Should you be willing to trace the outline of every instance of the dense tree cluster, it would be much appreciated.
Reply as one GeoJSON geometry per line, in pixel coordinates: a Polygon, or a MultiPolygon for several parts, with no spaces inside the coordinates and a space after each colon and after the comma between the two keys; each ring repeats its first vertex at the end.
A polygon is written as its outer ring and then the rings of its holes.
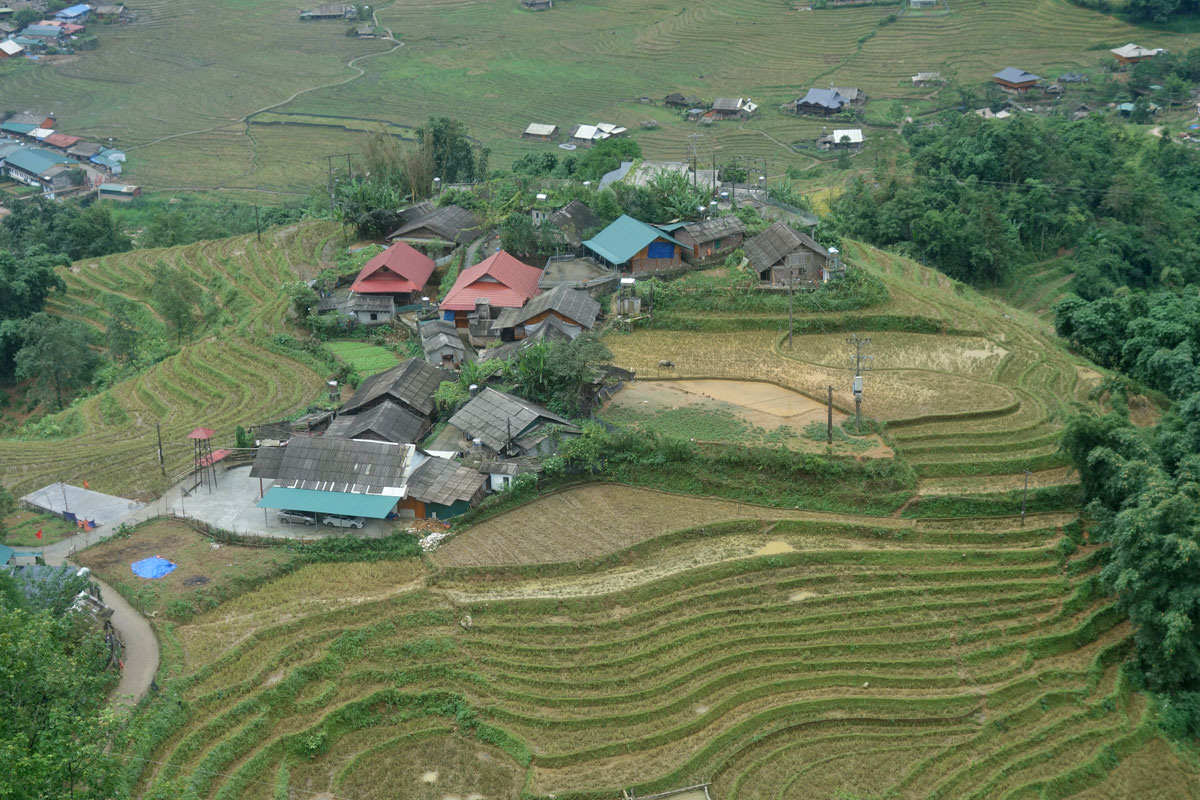
{"type": "Polygon", "coordinates": [[[906,128],[905,135],[911,149],[912,175],[881,174],[875,184],[859,179],[834,206],[832,224],[843,234],[897,247],[961,280],[983,285],[1005,281],[1017,264],[1070,252],[1074,291],[1087,299],[1104,296],[1121,286],[1147,288],[1200,281],[1200,157],[1190,149],[1093,118],[1074,123],[1061,118],[1040,119],[1023,115],[1000,124],[970,115],[947,114],[935,126],[906,128]]]}
{"type": "Polygon", "coordinates": [[[1109,543],[1109,559],[1100,576],[1106,587],[1117,593],[1133,624],[1138,651],[1137,666],[1148,687],[1162,696],[1167,729],[1180,736],[1200,733],[1200,530],[1200,301],[1193,288],[1189,293],[1128,294],[1089,302],[1071,297],[1055,306],[1056,329],[1078,349],[1101,363],[1119,369],[1177,402],[1156,428],[1142,429],[1130,425],[1120,386],[1113,386],[1114,413],[1102,418],[1089,414],[1076,416],[1069,424],[1062,444],[1080,473],[1095,539],[1109,543]]]}

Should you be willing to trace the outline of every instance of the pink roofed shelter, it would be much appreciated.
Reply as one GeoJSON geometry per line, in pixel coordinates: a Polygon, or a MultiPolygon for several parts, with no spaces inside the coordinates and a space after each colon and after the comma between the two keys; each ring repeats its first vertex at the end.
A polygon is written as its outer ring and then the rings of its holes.
{"type": "Polygon", "coordinates": [[[501,250],[481,262],[462,271],[440,305],[445,320],[454,322],[457,328],[467,328],[469,316],[484,300],[490,308],[521,308],[531,298],[539,293],[538,283],[543,270],[524,263],[506,252],[501,250]]]}
{"type": "Polygon", "coordinates": [[[397,242],[367,262],[351,286],[351,291],[356,294],[389,295],[400,305],[419,302],[426,285],[436,266],[434,261],[406,243],[397,242]]]}

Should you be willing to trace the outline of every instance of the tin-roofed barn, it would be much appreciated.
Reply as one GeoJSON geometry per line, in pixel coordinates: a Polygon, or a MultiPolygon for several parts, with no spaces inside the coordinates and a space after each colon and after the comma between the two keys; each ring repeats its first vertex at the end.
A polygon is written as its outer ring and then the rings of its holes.
{"type": "Polygon", "coordinates": [[[0,41],[0,59],[4,59],[21,56],[26,49],[17,42],[10,40],[0,41]]]}
{"type": "Polygon", "coordinates": [[[751,267],[759,274],[761,279],[775,285],[785,285],[790,281],[812,284],[823,282],[828,277],[827,266],[829,252],[809,236],[795,231],[781,221],[777,221],[764,231],[746,241],[743,248],[751,267]]]}
{"type": "Polygon", "coordinates": [[[310,10],[301,11],[299,15],[300,20],[309,21],[339,19],[355,19],[358,14],[356,7],[350,4],[324,4],[310,10]]]}
{"type": "Polygon", "coordinates": [[[444,519],[466,512],[483,498],[486,481],[485,476],[450,459],[431,456],[415,469],[409,479],[407,497],[399,503],[398,512],[404,517],[404,510],[409,510],[419,519],[434,517],[444,519]]]}
{"type": "Polygon", "coordinates": [[[751,115],[756,111],[758,106],[748,98],[715,98],[711,110],[712,115],[719,119],[743,119],[751,115]]]}
{"type": "Polygon", "coordinates": [[[323,435],[334,438],[365,439],[383,442],[401,444],[418,442],[429,428],[431,423],[427,417],[418,416],[388,399],[368,410],[358,414],[338,416],[323,435]]]}
{"type": "Polygon", "coordinates": [[[441,383],[453,380],[453,376],[443,370],[428,364],[422,359],[413,358],[391,369],[364,379],[352,397],[342,407],[342,414],[361,413],[384,401],[391,401],[399,404],[417,415],[428,417],[434,411],[434,394],[441,383]]]}
{"type": "Polygon", "coordinates": [[[492,454],[517,455],[549,455],[555,448],[551,429],[558,427],[563,434],[578,435],[579,429],[563,418],[542,407],[516,396],[486,388],[451,417],[449,424],[463,431],[466,439],[473,441],[479,439],[483,447],[492,454]]]}
{"type": "Polygon", "coordinates": [[[688,224],[673,233],[684,246],[683,257],[692,264],[705,264],[722,259],[729,253],[741,246],[745,231],[745,224],[733,214],[688,224]]]}
{"type": "Polygon", "coordinates": [[[530,123],[521,136],[523,139],[539,141],[551,141],[558,136],[558,126],[551,124],[530,123]]]}
{"type": "Polygon", "coordinates": [[[810,88],[804,97],[799,98],[789,105],[795,114],[812,114],[826,116],[836,113],[849,105],[849,101],[834,89],[826,89],[810,88]]]}
{"type": "Polygon", "coordinates": [[[565,283],[531,299],[522,308],[507,308],[500,312],[492,325],[493,331],[499,334],[502,341],[515,341],[525,338],[527,327],[541,322],[551,316],[566,324],[588,330],[594,327],[601,305],[585,290],[575,289],[565,283]]]}
{"type": "Polygon", "coordinates": [[[433,208],[409,220],[388,235],[388,240],[402,240],[427,253],[439,253],[467,243],[480,235],[482,222],[472,212],[454,205],[433,208]]]}
{"type": "Polygon", "coordinates": [[[1136,63],[1143,60],[1154,57],[1163,52],[1161,49],[1155,49],[1145,48],[1133,43],[1129,43],[1121,47],[1112,49],[1110,51],[1119,63],[1124,64],[1136,63]]]}
{"type": "Polygon", "coordinates": [[[362,295],[388,295],[401,305],[419,302],[426,285],[436,266],[433,260],[404,242],[396,242],[366,263],[350,287],[352,292],[362,295]]]}

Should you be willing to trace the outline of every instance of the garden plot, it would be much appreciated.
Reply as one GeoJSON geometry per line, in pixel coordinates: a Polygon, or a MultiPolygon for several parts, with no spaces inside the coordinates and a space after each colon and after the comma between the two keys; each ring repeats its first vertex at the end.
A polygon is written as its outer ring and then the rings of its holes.
{"type": "MultiPolygon", "coordinates": [[[[800,451],[824,452],[827,448],[825,431],[827,412],[825,405],[791,390],[764,381],[680,380],[676,381],[641,381],[628,383],[604,408],[602,415],[611,422],[696,441],[752,445],[781,446],[800,451]]],[[[847,417],[840,411],[834,410],[835,433],[834,453],[851,453],[868,457],[889,457],[892,451],[876,436],[853,439],[843,434],[839,427],[847,417]]]]}
{"type": "MultiPolygon", "coordinates": [[[[885,331],[871,334],[871,344],[864,346],[863,353],[874,358],[869,366],[876,370],[911,369],[942,372],[980,379],[991,378],[1009,351],[992,341],[981,337],[936,335],[890,332],[885,331]]],[[[854,349],[846,343],[846,334],[827,334],[823,335],[805,335],[790,355],[801,360],[828,367],[845,368],[853,365],[854,349]]]]}

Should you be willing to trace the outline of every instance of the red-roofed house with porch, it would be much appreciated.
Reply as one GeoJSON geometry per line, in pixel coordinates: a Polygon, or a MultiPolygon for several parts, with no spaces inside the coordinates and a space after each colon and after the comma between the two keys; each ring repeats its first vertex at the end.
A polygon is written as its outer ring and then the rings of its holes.
{"type": "Polygon", "coordinates": [[[468,328],[468,315],[484,302],[491,308],[522,308],[530,298],[539,293],[538,283],[543,270],[524,263],[502,250],[481,262],[462,271],[440,305],[445,320],[454,322],[457,328],[468,328]]]}
{"type": "Polygon", "coordinates": [[[43,143],[65,150],[73,146],[82,141],[81,137],[71,135],[63,133],[56,132],[43,139],[43,143]]]}
{"type": "Polygon", "coordinates": [[[397,242],[367,262],[351,286],[351,291],[356,294],[391,295],[398,306],[419,302],[426,285],[436,266],[434,261],[406,243],[397,242]]]}

